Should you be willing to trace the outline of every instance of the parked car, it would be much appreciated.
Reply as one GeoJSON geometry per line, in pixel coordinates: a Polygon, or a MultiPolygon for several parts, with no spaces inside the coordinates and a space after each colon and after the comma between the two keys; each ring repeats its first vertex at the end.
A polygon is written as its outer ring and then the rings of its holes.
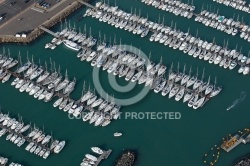
{"type": "Polygon", "coordinates": [[[17,1],[12,1],[10,4],[10,6],[13,6],[16,2],[17,1]]]}

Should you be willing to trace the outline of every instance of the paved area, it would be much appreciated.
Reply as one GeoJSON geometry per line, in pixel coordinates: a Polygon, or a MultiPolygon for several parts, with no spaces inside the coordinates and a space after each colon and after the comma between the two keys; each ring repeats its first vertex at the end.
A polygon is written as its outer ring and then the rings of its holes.
{"type": "Polygon", "coordinates": [[[0,26],[6,22],[19,13],[27,8],[33,4],[33,1],[30,0],[29,2],[25,2],[25,0],[5,0],[0,3],[0,16],[4,17],[2,18],[4,19],[0,21],[0,26]]]}
{"type": "MultiPolygon", "coordinates": [[[[12,13],[13,17],[8,20],[4,23],[0,25],[0,34],[3,35],[14,35],[17,33],[27,32],[31,31],[40,25],[47,20],[48,20],[68,6],[72,4],[76,0],[62,0],[58,3],[56,3],[56,0],[47,0],[44,2],[50,3],[54,3],[52,7],[45,12],[43,13],[31,9],[34,5],[35,4],[31,4],[30,6],[23,10],[18,14],[12,13]]],[[[4,0],[6,1],[2,3],[6,3],[5,4],[10,0],[4,0]]],[[[17,9],[11,8],[14,12],[17,9]]],[[[33,3],[34,1],[33,2],[29,2],[29,3],[33,3]]],[[[0,7],[0,11],[2,11],[1,9],[0,7]]],[[[10,13],[10,9],[8,13],[10,13]]],[[[19,4],[14,4],[17,5],[19,4]]]]}

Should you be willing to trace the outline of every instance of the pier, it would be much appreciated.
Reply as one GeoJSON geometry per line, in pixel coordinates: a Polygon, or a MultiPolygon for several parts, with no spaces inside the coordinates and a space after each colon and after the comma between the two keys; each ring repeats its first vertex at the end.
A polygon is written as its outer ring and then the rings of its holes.
{"type": "Polygon", "coordinates": [[[2,123],[0,123],[0,127],[7,130],[9,133],[13,133],[13,134],[17,135],[22,138],[25,138],[26,141],[30,143],[34,143],[36,145],[40,146],[44,149],[46,149],[46,151],[50,151],[53,152],[45,145],[40,144],[42,143],[37,143],[37,142],[33,140],[28,137],[23,135],[23,134],[16,132],[13,130],[12,130],[6,126],[3,126],[2,123]]]}
{"type": "Polygon", "coordinates": [[[229,152],[239,145],[239,144],[244,143],[242,144],[246,144],[250,142],[250,136],[249,132],[250,130],[248,129],[245,130],[247,131],[243,134],[237,135],[239,134],[234,135],[230,140],[226,141],[224,141],[224,142],[221,146],[221,148],[227,152],[229,152]]]}
{"type": "Polygon", "coordinates": [[[236,135],[229,140],[225,142],[221,145],[221,148],[227,152],[229,152],[236,147],[242,142],[242,138],[240,137],[238,136],[240,135],[236,135]]]}
{"type": "Polygon", "coordinates": [[[50,30],[46,28],[41,25],[42,26],[37,27],[40,29],[48,33],[57,38],[59,38],[59,35],[50,30]]]}
{"type": "Polygon", "coordinates": [[[104,159],[107,159],[111,153],[113,151],[110,149],[107,151],[103,151],[103,154],[102,155],[98,157],[98,159],[93,166],[98,166],[100,162],[104,159]]]}
{"type": "Polygon", "coordinates": [[[96,10],[96,7],[90,4],[85,1],[81,0],[77,0],[78,2],[91,8],[96,10]]]}
{"type": "MultiPolygon", "coordinates": [[[[204,155],[203,160],[203,162],[210,165],[210,166],[215,165],[218,161],[221,153],[220,152],[222,149],[228,153],[242,143],[245,144],[249,143],[250,141],[250,129],[248,128],[243,129],[245,130],[241,130],[237,132],[237,133],[232,136],[231,134],[228,135],[226,139],[222,138],[223,142],[218,144],[220,145],[219,146],[215,145],[216,146],[212,147],[210,151],[204,155]]],[[[239,165],[238,165],[236,166],[241,166],[239,165]]]]}

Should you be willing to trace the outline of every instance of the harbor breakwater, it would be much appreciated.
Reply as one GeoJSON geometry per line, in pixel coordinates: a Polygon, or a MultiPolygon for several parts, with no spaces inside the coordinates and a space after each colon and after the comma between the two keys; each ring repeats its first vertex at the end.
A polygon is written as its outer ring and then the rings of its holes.
{"type": "MultiPolygon", "coordinates": [[[[38,27],[37,27],[25,37],[18,37],[11,35],[0,35],[0,43],[19,43],[26,44],[30,43],[36,39],[37,38],[45,32],[38,27]]],[[[51,18],[40,25],[41,26],[42,26],[49,29],[50,28],[57,24],[58,22],[62,22],[60,21],[65,18],[78,9],[82,6],[82,4],[76,1],[63,10],[55,15],[51,18]]]]}

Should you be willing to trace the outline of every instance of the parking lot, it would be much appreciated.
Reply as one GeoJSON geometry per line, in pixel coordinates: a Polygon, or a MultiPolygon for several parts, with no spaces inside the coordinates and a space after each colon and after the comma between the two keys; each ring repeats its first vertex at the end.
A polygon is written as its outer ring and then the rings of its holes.
{"type": "Polygon", "coordinates": [[[3,20],[0,21],[0,25],[2,24],[13,17],[14,16],[16,15],[27,8],[27,7],[31,6],[34,2],[30,0],[30,1],[20,0],[6,0],[0,3],[0,17],[3,17],[3,20]]]}
{"type": "Polygon", "coordinates": [[[36,7],[38,4],[41,8],[45,9],[49,9],[53,6],[61,1],[62,0],[41,0],[38,2],[37,3],[36,7]]]}
{"type": "MultiPolygon", "coordinates": [[[[47,20],[48,20],[55,15],[59,13],[74,2],[76,1],[74,0],[61,0],[60,3],[56,3],[56,1],[54,0],[47,0],[44,2],[50,3],[52,4],[49,9],[48,8],[46,12],[42,13],[31,9],[31,5],[33,7],[34,0],[33,2],[28,2],[31,3],[29,8],[25,7],[27,8],[22,13],[18,14],[20,12],[19,11],[12,14],[8,13],[10,16],[6,18],[8,19],[6,23],[6,19],[4,23],[0,23],[0,35],[15,35],[16,33],[29,32],[31,31],[40,25],[47,20]],[[14,17],[11,20],[10,17],[14,17]]],[[[14,5],[19,6],[19,2],[14,5]]],[[[5,4],[7,3],[5,0],[5,4]]],[[[1,9],[0,7],[0,11],[2,11],[1,9]]],[[[11,9],[14,10],[14,9],[15,8],[11,9]]]]}
{"type": "MultiPolygon", "coordinates": [[[[30,0],[0,0],[0,26],[13,17],[26,9],[31,6],[35,4],[33,3],[36,2],[36,6],[40,6],[37,4],[41,4],[40,8],[44,9],[45,10],[51,8],[51,7],[61,1],[59,0],[42,0],[38,1],[30,0]]],[[[18,18],[21,19],[23,18],[18,18]]]]}

